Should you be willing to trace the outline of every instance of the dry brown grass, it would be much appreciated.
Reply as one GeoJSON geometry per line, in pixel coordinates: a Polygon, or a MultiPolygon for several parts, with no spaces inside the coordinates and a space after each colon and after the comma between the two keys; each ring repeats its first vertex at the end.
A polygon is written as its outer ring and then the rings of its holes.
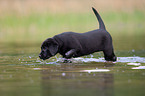
{"type": "Polygon", "coordinates": [[[90,11],[90,7],[94,6],[95,7],[100,10],[107,11],[125,11],[130,12],[136,10],[145,10],[145,0],[0,0],[0,13],[1,15],[10,14],[19,14],[26,15],[32,13],[44,13],[48,12],[53,13],[57,13],[62,12],[60,13],[69,12],[86,12],[90,11]]]}

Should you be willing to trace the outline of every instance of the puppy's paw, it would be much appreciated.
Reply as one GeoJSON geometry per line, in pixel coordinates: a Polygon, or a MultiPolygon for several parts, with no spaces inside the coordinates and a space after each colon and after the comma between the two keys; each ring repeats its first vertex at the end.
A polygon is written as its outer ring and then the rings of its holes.
{"type": "Polygon", "coordinates": [[[69,59],[65,59],[64,58],[63,63],[71,63],[73,62],[69,59]]]}
{"type": "Polygon", "coordinates": [[[65,54],[66,59],[67,58],[71,58],[73,54],[69,51],[66,53],[65,54]]]}
{"type": "Polygon", "coordinates": [[[67,58],[67,59],[72,57],[76,54],[76,50],[75,49],[71,49],[71,50],[65,53],[65,58],[67,58]]]}

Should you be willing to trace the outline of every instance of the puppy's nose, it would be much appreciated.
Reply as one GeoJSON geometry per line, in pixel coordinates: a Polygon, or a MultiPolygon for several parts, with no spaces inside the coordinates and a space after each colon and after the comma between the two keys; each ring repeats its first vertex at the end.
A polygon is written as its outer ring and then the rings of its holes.
{"type": "Polygon", "coordinates": [[[41,58],[41,55],[39,55],[39,58],[41,58]]]}

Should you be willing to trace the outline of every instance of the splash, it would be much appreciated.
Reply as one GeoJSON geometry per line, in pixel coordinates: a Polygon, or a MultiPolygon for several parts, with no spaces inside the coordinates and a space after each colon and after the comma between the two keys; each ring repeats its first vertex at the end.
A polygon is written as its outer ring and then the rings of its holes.
{"type": "Polygon", "coordinates": [[[131,69],[145,69],[145,66],[140,66],[138,67],[134,67],[131,69]]]}
{"type": "Polygon", "coordinates": [[[140,63],[127,63],[127,65],[131,65],[138,66],[142,64],[140,63]]]}
{"type": "Polygon", "coordinates": [[[116,62],[124,62],[125,63],[132,62],[136,63],[135,62],[141,63],[145,63],[145,57],[118,57],[118,61],[116,62]]]}
{"type": "MultiPolygon", "coordinates": [[[[138,62],[139,63],[145,63],[145,57],[118,57],[118,60],[115,62],[129,63],[129,62],[134,63],[138,62]]],[[[80,58],[73,58],[73,61],[82,62],[86,62],[84,63],[91,62],[107,62],[103,59],[105,58],[84,58],[78,57],[80,58]]]]}
{"type": "Polygon", "coordinates": [[[95,58],[85,58],[79,57],[77,58],[73,58],[73,61],[76,62],[86,62],[84,63],[91,62],[105,62],[104,58],[97,58],[99,59],[95,58]]]}
{"type": "MultiPolygon", "coordinates": [[[[133,65],[137,66],[141,64],[139,63],[145,63],[145,57],[117,57],[117,61],[112,63],[116,63],[118,62],[123,63],[127,63],[129,65],[133,65]]],[[[105,62],[107,61],[103,58],[105,57],[100,58],[96,58],[90,57],[92,58],[87,58],[77,57],[79,58],[74,58],[67,60],[71,62],[67,62],[69,63],[72,62],[73,63],[82,63],[97,62],[105,62]]],[[[66,59],[62,58],[58,57],[60,58],[52,59],[53,60],[49,62],[45,61],[41,61],[38,57],[36,61],[36,62],[42,64],[55,64],[64,63],[64,60],[66,59]]]]}

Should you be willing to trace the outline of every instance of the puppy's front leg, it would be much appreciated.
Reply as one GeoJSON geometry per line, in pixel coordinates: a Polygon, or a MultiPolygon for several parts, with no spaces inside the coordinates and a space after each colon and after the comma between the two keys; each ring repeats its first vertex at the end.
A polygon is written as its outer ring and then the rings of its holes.
{"type": "Polygon", "coordinates": [[[65,54],[65,58],[67,58],[67,59],[72,57],[76,54],[76,50],[74,49],[72,49],[66,53],[65,54]]]}

